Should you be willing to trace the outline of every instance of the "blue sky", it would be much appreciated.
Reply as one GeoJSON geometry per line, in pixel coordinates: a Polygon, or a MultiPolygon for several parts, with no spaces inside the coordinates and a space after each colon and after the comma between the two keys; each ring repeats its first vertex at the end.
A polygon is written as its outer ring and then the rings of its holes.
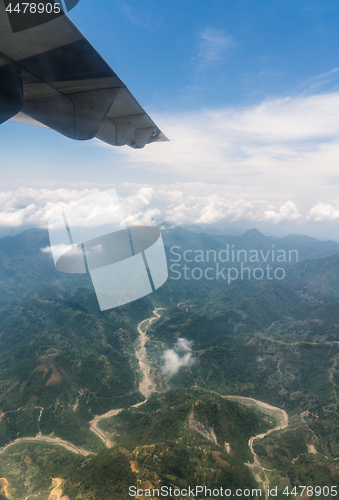
{"type": "Polygon", "coordinates": [[[332,1],[253,1],[157,0],[131,1],[81,0],[69,16],[111,66],[171,141],[166,144],[153,144],[141,151],[108,147],[95,140],[83,143],[69,140],[52,131],[13,123],[6,123],[0,127],[1,166],[0,225],[19,228],[26,224],[43,225],[53,203],[70,201],[92,190],[115,186],[129,207],[126,216],[145,222],[165,220],[172,224],[218,224],[224,227],[257,227],[266,233],[281,234],[296,232],[337,239],[339,215],[339,112],[339,3],[332,1]]]}
{"type": "Polygon", "coordinates": [[[319,82],[313,80],[334,69],[338,64],[339,31],[338,27],[339,7],[337,2],[315,1],[228,1],[149,1],[139,2],[103,1],[94,10],[92,0],[81,0],[79,6],[71,12],[71,17],[130,87],[140,100],[159,111],[196,109],[197,107],[251,104],[272,97],[311,90],[312,85],[321,83],[321,89],[332,88],[338,83],[338,75],[332,75],[319,82]]]}

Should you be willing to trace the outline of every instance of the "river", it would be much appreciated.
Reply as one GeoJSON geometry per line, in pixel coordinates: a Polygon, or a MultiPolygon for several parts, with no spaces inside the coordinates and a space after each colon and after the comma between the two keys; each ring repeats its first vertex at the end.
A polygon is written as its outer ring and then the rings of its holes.
{"type": "MultiPolygon", "coordinates": [[[[262,483],[267,499],[267,488],[269,484],[268,478],[266,473],[267,469],[261,465],[253,448],[253,444],[255,440],[261,439],[273,432],[286,428],[289,422],[287,413],[283,410],[258,400],[251,398],[239,396],[222,396],[225,398],[236,401],[246,406],[255,407],[261,412],[274,417],[279,424],[265,433],[250,437],[248,444],[253,456],[253,463],[245,463],[251,469],[257,482],[262,483]]],[[[148,340],[147,333],[147,329],[154,321],[161,316],[157,312],[163,308],[156,308],[153,312],[153,316],[142,321],[138,324],[137,328],[139,335],[139,345],[135,352],[143,377],[139,385],[139,391],[144,395],[145,400],[132,407],[138,407],[147,402],[150,396],[155,390],[155,386],[150,374],[150,368],[146,361],[147,359],[146,344],[148,340]],[[144,330],[141,328],[148,323],[144,330]]],[[[19,438],[0,449],[0,454],[11,446],[25,442],[44,442],[64,447],[68,450],[83,456],[88,456],[92,453],[69,442],[56,437],[43,436],[39,433],[36,437],[31,437],[19,438]]],[[[112,410],[102,415],[98,415],[89,423],[91,431],[96,434],[107,448],[111,448],[114,444],[98,426],[100,421],[114,416],[123,410],[123,408],[112,410]]]]}
{"type": "Polygon", "coordinates": [[[289,423],[288,414],[283,410],[253,398],[238,396],[223,396],[224,398],[236,401],[246,406],[255,407],[261,412],[274,417],[278,423],[278,425],[264,433],[254,436],[249,439],[248,445],[252,453],[254,461],[253,463],[245,463],[246,466],[250,467],[257,482],[261,482],[265,493],[265,497],[267,500],[267,490],[269,485],[269,481],[266,473],[267,469],[261,465],[253,448],[254,441],[258,439],[262,439],[273,432],[287,428],[289,423]]]}
{"type": "MultiPolygon", "coordinates": [[[[253,463],[247,463],[244,465],[250,467],[257,482],[262,483],[266,498],[267,496],[267,490],[269,483],[266,471],[267,469],[261,465],[257,456],[253,448],[253,444],[255,440],[263,439],[266,436],[275,431],[282,430],[288,426],[289,420],[287,413],[283,410],[253,398],[238,396],[223,396],[224,398],[236,401],[243,405],[257,408],[260,412],[274,417],[279,424],[265,433],[253,436],[249,440],[248,445],[253,456],[253,463]]],[[[145,346],[148,340],[147,333],[147,328],[143,331],[142,326],[148,322],[148,327],[155,320],[161,316],[157,312],[159,308],[153,311],[154,317],[148,318],[139,323],[138,328],[140,344],[136,352],[139,363],[139,367],[143,374],[143,378],[139,385],[139,389],[146,399],[133,407],[137,407],[145,403],[154,390],[154,384],[150,376],[150,368],[146,363],[147,354],[145,346]]],[[[123,409],[117,409],[100,416],[96,416],[95,419],[90,422],[91,428],[108,448],[114,445],[97,426],[100,421],[118,414],[123,409]]]]}

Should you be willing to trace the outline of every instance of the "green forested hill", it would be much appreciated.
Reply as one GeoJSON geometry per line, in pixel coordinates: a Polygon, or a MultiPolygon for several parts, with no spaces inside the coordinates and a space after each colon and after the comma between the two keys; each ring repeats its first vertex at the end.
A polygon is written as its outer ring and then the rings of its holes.
{"type": "Polygon", "coordinates": [[[45,434],[53,433],[80,445],[98,446],[99,441],[88,429],[88,421],[97,413],[102,413],[114,407],[128,406],[143,399],[139,393],[135,372],[131,364],[131,357],[134,353],[132,345],[137,336],[136,324],[152,311],[147,299],[131,307],[130,305],[105,313],[100,312],[91,283],[88,276],[67,275],[56,271],[51,255],[40,251],[49,245],[47,231],[30,230],[14,237],[7,237],[0,240],[0,405],[1,412],[0,429],[0,447],[10,441],[22,436],[35,436],[39,431],[45,434]]]}
{"type": "MultiPolygon", "coordinates": [[[[70,458],[69,468],[62,468],[58,450],[51,470],[43,456],[47,451],[26,451],[36,470],[35,494],[52,469],[68,482],[67,491],[70,498],[96,499],[122,497],[126,483],[136,478],[134,468],[144,471],[147,481],[188,482],[191,468],[200,480],[215,484],[223,482],[258,485],[243,461],[251,460],[247,439],[266,425],[262,419],[224,401],[197,395],[197,387],[225,395],[249,396],[285,409],[290,417],[290,428],[255,442],[255,449],[263,464],[276,470],[269,478],[282,485],[319,477],[321,471],[325,480],[338,482],[339,432],[338,410],[339,308],[339,260],[337,244],[290,236],[273,243],[289,250],[300,244],[300,255],[307,260],[286,266],[286,279],[279,281],[237,280],[233,281],[169,279],[165,285],[151,295],[125,306],[101,313],[89,277],[56,272],[51,255],[40,250],[49,244],[46,231],[30,230],[21,235],[0,239],[0,447],[19,437],[52,434],[99,453],[97,457],[80,460],[70,458]],[[115,408],[128,407],[144,399],[138,390],[138,367],[134,352],[138,323],[151,315],[155,306],[165,308],[160,319],[154,322],[147,331],[150,340],[146,346],[158,390],[164,391],[139,408],[122,412],[105,430],[115,433],[117,446],[102,453],[103,445],[89,429],[88,423],[94,416],[115,408]],[[172,349],[179,337],[192,341],[192,365],[181,368],[169,381],[162,373],[164,349],[172,349]],[[218,444],[207,440],[186,425],[194,402],[194,417],[208,429],[213,426],[218,444]],[[229,443],[234,452],[225,458],[222,440],[229,443]]],[[[239,238],[197,234],[179,228],[163,233],[167,251],[175,244],[182,250],[198,248],[202,250],[221,249],[227,244],[249,249],[261,245],[265,252],[272,248],[272,240],[257,231],[251,231],[239,238]]],[[[0,458],[0,469],[7,465],[7,451],[0,458]]],[[[20,474],[27,474],[21,462],[20,474]]],[[[21,460],[17,453],[14,464],[21,460]]]]}
{"type": "Polygon", "coordinates": [[[73,470],[65,491],[72,500],[76,498],[92,498],[98,500],[119,498],[128,499],[128,486],[137,484],[142,488],[158,488],[162,485],[184,488],[188,485],[206,485],[210,488],[229,488],[234,490],[242,484],[249,488],[256,488],[256,483],[244,461],[250,461],[252,456],[247,443],[250,436],[267,430],[273,424],[268,422],[268,418],[238,404],[200,391],[169,391],[161,395],[153,395],[149,401],[138,408],[125,410],[104,425],[106,431],[113,433],[116,447],[93,458],[84,465],[73,470]],[[214,431],[216,443],[211,436],[208,440],[201,433],[214,431]],[[231,445],[227,452],[224,443],[231,445]]]}

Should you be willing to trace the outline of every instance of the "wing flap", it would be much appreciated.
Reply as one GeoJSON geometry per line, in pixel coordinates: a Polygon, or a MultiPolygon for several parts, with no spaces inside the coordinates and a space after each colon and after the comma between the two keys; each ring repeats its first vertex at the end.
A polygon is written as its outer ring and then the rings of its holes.
{"type": "Polygon", "coordinates": [[[61,95],[59,91],[47,84],[39,81],[35,83],[24,83],[24,101],[29,101],[37,99],[43,99],[48,97],[52,97],[61,95]]]}
{"type": "Polygon", "coordinates": [[[68,94],[80,92],[100,90],[112,88],[121,88],[122,84],[119,78],[115,77],[108,78],[98,78],[79,80],[61,81],[50,82],[50,85],[61,93],[64,94],[68,94]]]}
{"type": "Polygon", "coordinates": [[[133,135],[144,115],[131,115],[124,117],[117,117],[112,119],[106,118],[102,124],[96,136],[98,138],[109,144],[116,146],[121,146],[127,144],[130,139],[133,135]]]}
{"type": "Polygon", "coordinates": [[[114,89],[109,89],[63,95],[59,95],[51,98],[37,99],[33,99],[25,102],[22,108],[22,112],[37,121],[70,138],[78,140],[87,140],[93,138],[99,130],[100,126],[118,91],[114,89]]]}
{"type": "Polygon", "coordinates": [[[145,114],[144,110],[141,107],[138,103],[133,97],[130,93],[127,88],[121,88],[120,92],[112,106],[109,111],[107,115],[108,118],[113,119],[117,117],[131,116],[136,115],[145,114]]]}
{"type": "Polygon", "coordinates": [[[108,89],[106,90],[100,90],[71,94],[71,98],[73,102],[75,110],[76,132],[76,140],[87,140],[95,137],[101,125],[119,90],[117,89],[108,89]]]}
{"type": "Polygon", "coordinates": [[[19,113],[14,116],[16,117],[11,118],[10,121],[17,123],[44,128],[48,128],[47,126],[41,123],[26,115],[22,112],[20,111],[19,113]]]}

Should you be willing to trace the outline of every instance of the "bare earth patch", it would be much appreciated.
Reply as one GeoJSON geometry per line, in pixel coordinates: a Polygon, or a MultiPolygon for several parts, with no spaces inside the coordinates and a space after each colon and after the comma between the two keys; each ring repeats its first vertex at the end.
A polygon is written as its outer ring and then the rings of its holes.
{"type": "Polygon", "coordinates": [[[6,478],[0,478],[1,486],[1,488],[3,492],[6,497],[10,497],[11,496],[8,490],[8,489],[10,486],[10,484],[6,478]]]}
{"type": "Polygon", "coordinates": [[[53,371],[51,376],[47,382],[46,385],[49,386],[53,386],[59,384],[61,380],[61,376],[54,364],[51,365],[53,371]]]}
{"type": "Polygon", "coordinates": [[[63,496],[62,494],[63,492],[61,486],[62,482],[62,478],[53,478],[52,481],[52,486],[53,488],[49,495],[48,500],[69,500],[69,496],[63,496]]]}

